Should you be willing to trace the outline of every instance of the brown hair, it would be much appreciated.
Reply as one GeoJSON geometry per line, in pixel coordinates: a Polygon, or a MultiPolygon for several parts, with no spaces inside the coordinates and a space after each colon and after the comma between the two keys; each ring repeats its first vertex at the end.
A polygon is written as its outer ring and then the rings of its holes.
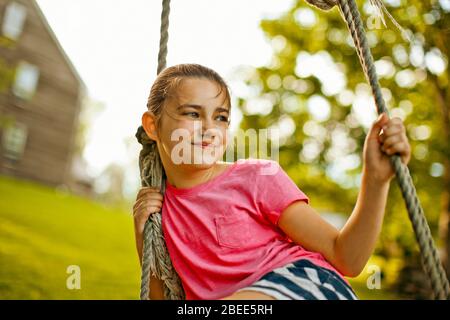
{"type": "Polygon", "coordinates": [[[215,71],[199,64],[178,64],[165,69],[158,75],[151,88],[147,104],[147,108],[157,117],[157,124],[158,130],[162,111],[165,102],[168,97],[172,96],[183,80],[187,78],[204,78],[212,81],[219,85],[220,89],[219,96],[224,90],[226,95],[226,101],[230,106],[230,95],[228,86],[222,77],[215,71]]]}

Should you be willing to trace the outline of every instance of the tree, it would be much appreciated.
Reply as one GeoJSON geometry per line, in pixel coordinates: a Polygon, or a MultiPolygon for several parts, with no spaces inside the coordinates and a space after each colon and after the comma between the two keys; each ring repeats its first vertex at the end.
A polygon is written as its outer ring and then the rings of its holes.
{"type": "MultiPolygon", "coordinates": [[[[350,213],[354,206],[360,180],[362,149],[366,131],[376,117],[376,110],[346,26],[336,7],[328,12],[323,12],[301,1],[297,1],[286,13],[274,20],[262,20],[260,26],[272,43],[274,52],[270,66],[242,69],[240,73],[248,89],[248,94],[238,97],[238,105],[244,115],[240,129],[276,127],[280,129],[280,163],[303,191],[310,195],[312,205],[319,209],[350,213]]],[[[450,7],[446,1],[390,0],[385,4],[393,16],[415,40],[410,44],[389,21],[386,29],[375,17],[368,1],[359,1],[360,8],[385,99],[391,116],[402,117],[414,152],[409,168],[433,234],[437,237],[440,223],[441,237],[437,243],[444,247],[444,259],[449,273],[450,238],[448,225],[450,212],[449,107],[450,100],[448,59],[449,55],[450,7]]],[[[390,191],[385,222],[376,253],[387,258],[402,258],[406,267],[417,264],[417,248],[399,189],[393,184],[390,191]]]]}

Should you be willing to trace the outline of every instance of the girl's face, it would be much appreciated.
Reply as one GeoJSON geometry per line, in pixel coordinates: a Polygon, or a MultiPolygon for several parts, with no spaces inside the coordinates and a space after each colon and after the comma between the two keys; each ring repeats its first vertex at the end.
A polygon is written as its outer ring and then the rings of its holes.
{"type": "Polygon", "coordinates": [[[187,78],[183,79],[171,97],[167,99],[162,111],[159,132],[159,149],[161,157],[170,158],[172,163],[200,167],[207,167],[222,159],[226,147],[230,113],[230,106],[226,98],[225,88],[221,93],[219,85],[212,81],[200,78],[187,78]]]}

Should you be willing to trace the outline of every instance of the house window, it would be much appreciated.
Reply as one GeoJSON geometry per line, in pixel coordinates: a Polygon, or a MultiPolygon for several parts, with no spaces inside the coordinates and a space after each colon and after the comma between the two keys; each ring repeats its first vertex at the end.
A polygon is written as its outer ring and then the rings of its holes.
{"type": "Polygon", "coordinates": [[[12,2],[6,7],[5,14],[3,21],[2,31],[3,35],[13,40],[17,40],[20,36],[22,32],[25,23],[27,12],[25,6],[16,2],[12,2]]]}
{"type": "Polygon", "coordinates": [[[13,125],[8,126],[3,130],[2,139],[3,151],[4,157],[8,158],[12,160],[19,160],[22,156],[25,148],[27,137],[27,128],[24,124],[15,122],[13,125]]]}
{"type": "Polygon", "coordinates": [[[33,65],[23,61],[18,64],[16,72],[15,80],[13,86],[13,92],[16,96],[21,98],[25,100],[30,100],[33,96],[36,90],[39,79],[39,68],[33,65]]]}

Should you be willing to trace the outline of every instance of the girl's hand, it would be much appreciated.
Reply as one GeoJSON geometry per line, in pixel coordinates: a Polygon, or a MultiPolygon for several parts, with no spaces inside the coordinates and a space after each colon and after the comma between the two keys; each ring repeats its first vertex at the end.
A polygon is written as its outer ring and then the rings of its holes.
{"type": "Polygon", "coordinates": [[[160,192],[158,188],[152,187],[144,187],[139,190],[137,196],[136,201],[133,207],[134,225],[137,238],[141,238],[143,233],[145,224],[151,214],[156,213],[161,211],[163,200],[163,196],[160,192]]]}
{"type": "Polygon", "coordinates": [[[401,157],[401,161],[406,165],[410,162],[411,148],[407,138],[405,128],[401,119],[397,117],[389,119],[385,113],[382,113],[379,118],[375,121],[366,137],[363,154],[364,168],[364,173],[367,174],[368,178],[377,183],[387,183],[394,177],[395,173],[390,161],[389,156],[396,153],[401,157]],[[383,131],[380,135],[381,129],[383,131]]]}

